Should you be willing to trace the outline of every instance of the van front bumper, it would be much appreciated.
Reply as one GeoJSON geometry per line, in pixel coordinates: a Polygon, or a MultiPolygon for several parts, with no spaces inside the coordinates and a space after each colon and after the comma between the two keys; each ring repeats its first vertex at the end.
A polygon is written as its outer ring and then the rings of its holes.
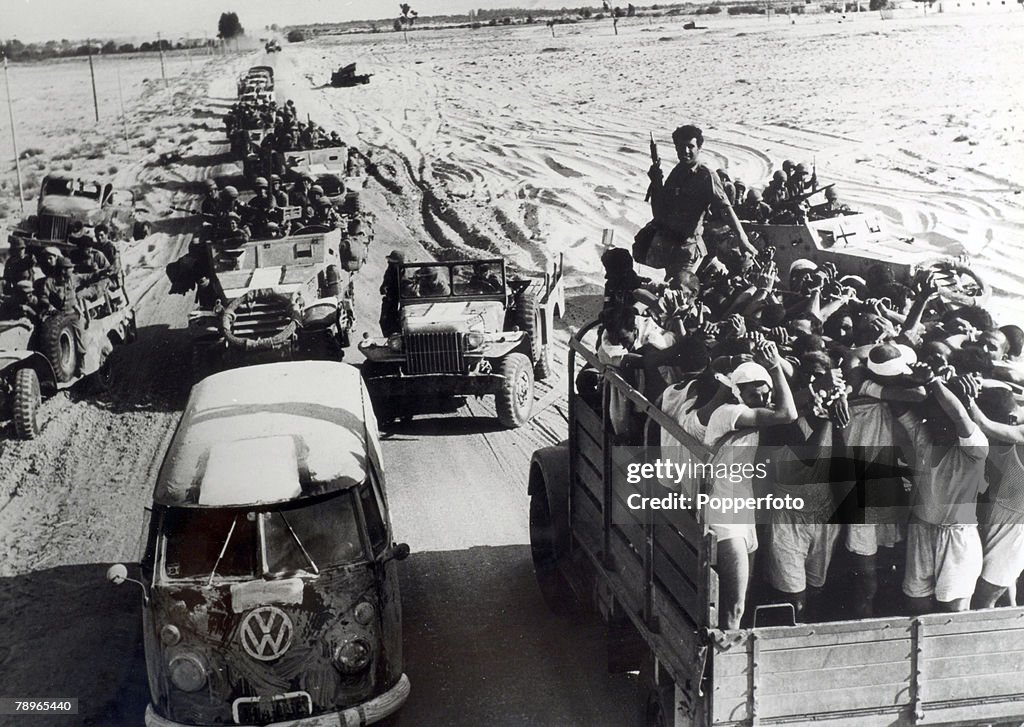
{"type": "MultiPolygon", "coordinates": [[[[376,722],[394,713],[405,703],[410,691],[410,681],[403,673],[395,686],[382,694],[360,705],[338,712],[268,724],[261,727],[362,727],[376,722]]],[[[162,718],[153,711],[152,705],[148,705],[145,714],[145,727],[193,727],[195,726],[175,722],[162,718]]]]}

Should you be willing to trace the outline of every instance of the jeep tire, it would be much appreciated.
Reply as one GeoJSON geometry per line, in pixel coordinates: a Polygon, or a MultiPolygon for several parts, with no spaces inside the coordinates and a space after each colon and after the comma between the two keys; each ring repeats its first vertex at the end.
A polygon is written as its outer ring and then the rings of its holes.
{"type": "Polygon", "coordinates": [[[504,426],[511,429],[520,427],[529,420],[534,398],[534,386],[533,365],[525,354],[511,353],[501,360],[498,372],[503,378],[498,391],[495,396],[498,421],[504,426]]]}
{"type": "Polygon", "coordinates": [[[15,372],[12,409],[15,432],[19,439],[34,439],[39,433],[37,412],[41,402],[40,383],[35,370],[28,368],[22,368],[15,372]]]}
{"type": "Polygon", "coordinates": [[[40,334],[39,345],[40,350],[50,363],[53,368],[56,380],[60,383],[67,383],[74,378],[79,364],[77,351],[75,342],[74,319],[75,314],[63,313],[57,313],[42,323],[40,334]]]}
{"type": "Polygon", "coordinates": [[[540,305],[532,291],[525,291],[521,296],[514,311],[513,322],[519,329],[527,334],[530,344],[530,351],[534,369],[534,376],[536,380],[545,380],[551,375],[551,360],[550,345],[543,342],[540,305]]]}

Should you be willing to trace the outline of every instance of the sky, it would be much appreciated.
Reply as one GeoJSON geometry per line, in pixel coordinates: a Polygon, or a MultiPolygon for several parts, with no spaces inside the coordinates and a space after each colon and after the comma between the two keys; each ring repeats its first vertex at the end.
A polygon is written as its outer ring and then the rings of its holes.
{"type": "MultiPolygon", "coordinates": [[[[399,16],[399,1],[383,0],[0,0],[0,39],[16,38],[24,42],[67,39],[153,37],[159,30],[167,38],[209,36],[215,36],[220,13],[230,11],[236,12],[243,26],[254,35],[274,22],[279,25],[389,18],[399,16]]],[[[560,8],[564,6],[601,5],[599,0],[458,0],[406,0],[421,16],[464,13],[472,9],[505,7],[538,8],[560,8]]]]}

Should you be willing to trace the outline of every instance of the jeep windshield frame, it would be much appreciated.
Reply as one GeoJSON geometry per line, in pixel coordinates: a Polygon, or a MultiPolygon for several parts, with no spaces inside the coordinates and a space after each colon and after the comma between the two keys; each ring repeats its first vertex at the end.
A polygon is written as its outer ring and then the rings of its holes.
{"type": "Polygon", "coordinates": [[[103,190],[103,185],[96,181],[82,180],[70,177],[56,176],[47,176],[44,180],[41,192],[41,196],[83,197],[100,202],[103,190]]]}
{"type": "Polygon", "coordinates": [[[507,283],[504,258],[490,258],[476,260],[461,260],[446,262],[403,263],[399,265],[400,285],[400,301],[404,304],[449,301],[491,300],[507,303],[507,283]]]}
{"type": "Polygon", "coordinates": [[[373,490],[369,479],[360,485],[315,498],[306,498],[270,508],[252,506],[223,508],[203,507],[162,507],[157,521],[155,583],[193,583],[208,587],[216,584],[301,576],[314,577],[335,569],[368,564],[381,551],[372,534],[388,527],[381,513],[365,504],[373,490]]]}

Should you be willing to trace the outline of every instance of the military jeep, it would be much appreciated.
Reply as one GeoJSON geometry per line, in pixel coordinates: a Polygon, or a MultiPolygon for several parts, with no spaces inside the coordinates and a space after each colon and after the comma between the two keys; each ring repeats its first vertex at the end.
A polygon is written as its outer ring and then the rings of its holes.
{"type": "Polygon", "coordinates": [[[399,264],[401,331],[386,337],[366,338],[358,345],[366,360],[362,369],[376,406],[378,419],[384,422],[410,414],[414,401],[402,398],[425,395],[495,395],[498,420],[507,428],[517,428],[529,421],[534,397],[534,379],[546,379],[551,373],[551,330],[554,317],[565,309],[561,262],[543,280],[508,279],[503,259],[491,259],[399,264]]]}
{"type": "MultiPolygon", "coordinates": [[[[210,307],[197,295],[197,307],[188,315],[194,373],[197,379],[218,368],[293,359],[341,359],[349,342],[349,332],[356,318],[352,304],[354,275],[364,263],[373,227],[352,234],[344,227],[334,230],[312,225],[282,238],[254,239],[240,245],[212,240],[202,244],[207,267],[212,273],[210,283],[219,302],[210,307]]],[[[287,215],[296,216],[299,208],[284,208],[287,215]]]]}
{"type": "Polygon", "coordinates": [[[36,214],[27,218],[10,234],[30,242],[34,240],[42,243],[63,242],[67,240],[72,221],[80,221],[89,229],[103,222],[109,229],[109,237],[113,240],[142,240],[150,234],[150,223],[139,218],[143,211],[137,207],[134,192],[115,189],[111,183],[96,179],[81,178],[70,174],[52,173],[42,179],[36,214]]]}
{"type": "MultiPolygon", "coordinates": [[[[11,420],[17,437],[24,439],[34,438],[40,431],[37,414],[43,395],[50,396],[89,377],[98,389],[107,389],[113,382],[113,370],[109,362],[114,347],[134,341],[136,334],[135,312],[121,281],[120,270],[78,287],[78,291],[83,330],[84,359],[79,362],[74,337],[74,314],[59,312],[41,318],[37,315],[3,316],[0,322],[0,420],[11,420]]],[[[68,252],[72,246],[66,243],[53,245],[68,252]]]]}

